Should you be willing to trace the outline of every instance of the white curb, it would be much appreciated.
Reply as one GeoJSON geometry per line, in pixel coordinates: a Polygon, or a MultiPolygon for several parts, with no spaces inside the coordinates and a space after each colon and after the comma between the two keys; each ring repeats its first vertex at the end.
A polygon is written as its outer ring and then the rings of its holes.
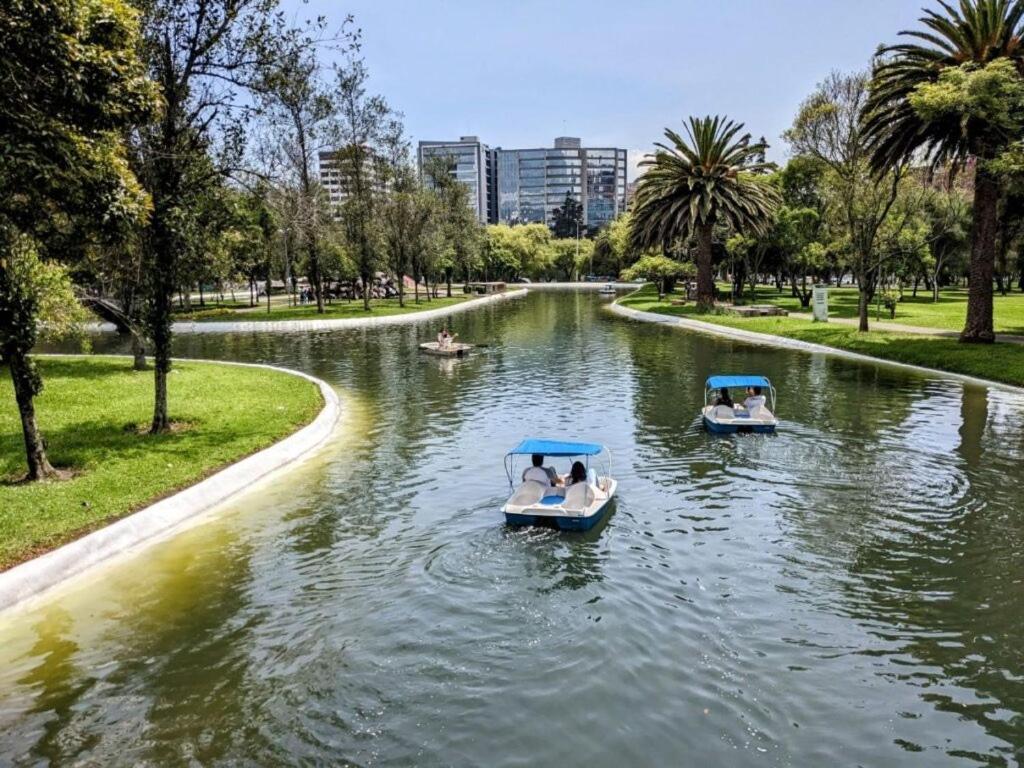
{"type": "MultiPolygon", "coordinates": [[[[318,320],[246,321],[174,322],[171,331],[176,334],[221,333],[242,332],[247,333],[270,332],[301,332],[337,330],[416,323],[448,316],[473,309],[495,302],[523,297],[528,293],[525,288],[468,300],[445,307],[389,316],[360,318],[329,318],[318,320]]],[[[106,332],[115,331],[116,327],[110,323],[96,323],[89,326],[91,330],[106,332]]]]}
{"type": "Polygon", "coordinates": [[[0,612],[19,606],[64,582],[114,558],[169,537],[206,519],[208,513],[237,494],[252,488],[255,483],[265,480],[275,473],[309,458],[331,438],[340,420],[342,410],[338,393],[324,381],[300,372],[275,366],[189,359],[180,362],[195,362],[269,369],[301,377],[318,385],[324,400],[324,406],[317,417],[305,427],[267,448],[241,460],[188,488],[54,550],[0,573],[0,612]]]}
{"type": "Polygon", "coordinates": [[[893,367],[924,374],[933,377],[940,377],[1019,393],[1024,392],[1024,388],[977,377],[884,359],[790,338],[722,326],[682,317],[646,312],[625,307],[614,302],[605,306],[608,310],[620,316],[639,321],[680,327],[705,334],[762,346],[767,345],[813,353],[826,354],[860,362],[893,367]]]}

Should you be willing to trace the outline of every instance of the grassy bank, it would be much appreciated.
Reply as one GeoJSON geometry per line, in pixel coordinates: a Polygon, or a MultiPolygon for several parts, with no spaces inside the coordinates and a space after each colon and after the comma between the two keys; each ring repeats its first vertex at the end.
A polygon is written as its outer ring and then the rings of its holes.
{"type": "Polygon", "coordinates": [[[400,315],[449,307],[477,297],[459,292],[454,294],[451,298],[441,297],[428,301],[423,297],[417,305],[412,296],[406,298],[404,307],[399,306],[398,299],[371,299],[369,312],[365,310],[361,301],[334,300],[331,304],[325,305],[325,313],[317,314],[316,304],[293,306],[286,302],[273,302],[269,313],[265,303],[258,307],[215,307],[200,310],[195,308],[191,313],[175,313],[175,319],[202,322],[257,322],[295,320],[352,319],[400,315]]]}
{"type": "Polygon", "coordinates": [[[805,319],[789,317],[767,317],[745,318],[729,315],[698,313],[693,305],[674,306],[669,303],[672,296],[659,303],[656,290],[650,285],[618,302],[623,306],[642,311],[689,318],[719,325],[806,341],[878,358],[998,381],[1024,387],[1024,347],[1009,344],[981,345],[963,345],[954,339],[877,331],[861,334],[853,327],[816,323],[805,319]]]}
{"type": "MultiPolygon", "coordinates": [[[[891,318],[888,310],[883,306],[879,315],[875,304],[871,306],[870,319],[885,322],[949,331],[958,331],[963,328],[967,304],[967,290],[959,288],[941,289],[938,303],[934,301],[930,292],[920,290],[917,297],[912,296],[910,291],[906,292],[903,301],[897,303],[895,318],[891,318]]],[[[997,333],[1024,335],[1024,293],[1017,291],[1003,296],[996,292],[994,300],[994,324],[997,333]]],[[[858,292],[855,287],[843,288],[830,288],[829,293],[829,317],[854,319],[858,315],[858,292]]],[[[777,305],[791,312],[810,313],[809,309],[801,308],[799,300],[791,296],[788,288],[781,292],[776,291],[774,286],[759,286],[756,295],[756,303],[777,305]]],[[[745,302],[753,303],[748,289],[745,295],[745,302]]],[[[729,288],[728,284],[720,284],[720,288],[728,294],[729,288]]]]}
{"type": "Polygon", "coordinates": [[[49,449],[50,462],[75,474],[70,480],[30,484],[16,482],[25,472],[22,435],[8,370],[0,365],[0,570],[82,535],[191,484],[237,460],[266,447],[313,420],[324,404],[318,387],[306,380],[277,371],[200,363],[177,363],[169,378],[171,417],[180,427],[172,434],[151,437],[143,432],[152,410],[153,382],[152,372],[133,372],[125,358],[37,358],[46,386],[37,401],[37,415],[49,449]]]}

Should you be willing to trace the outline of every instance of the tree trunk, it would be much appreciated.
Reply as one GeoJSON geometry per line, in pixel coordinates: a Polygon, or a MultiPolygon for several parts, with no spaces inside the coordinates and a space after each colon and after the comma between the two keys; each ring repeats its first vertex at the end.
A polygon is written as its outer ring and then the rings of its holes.
{"type": "Polygon", "coordinates": [[[167,375],[171,367],[171,343],[172,339],[171,316],[171,307],[173,292],[173,276],[176,257],[176,242],[171,232],[166,228],[158,207],[152,219],[154,258],[153,281],[153,293],[150,311],[150,323],[152,336],[155,380],[155,391],[153,417],[149,431],[155,435],[167,431],[170,427],[167,398],[167,375]]]}
{"type": "Polygon", "coordinates": [[[28,469],[28,480],[33,481],[54,477],[57,473],[47,458],[44,441],[38,428],[34,407],[34,397],[41,389],[41,382],[30,359],[23,352],[5,350],[4,356],[8,364],[13,383],[22,426],[28,469]]]}
{"type": "Polygon", "coordinates": [[[142,338],[138,332],[132,330],[132,343],[133,365],[133,370],[139,371],[143,371],[147,369],[147,364],[146,360],[145,347],[142,338]]]}
{"type": "Polygon", "coordinates": [[[366,311],[370,311],[370,295],[371,285],[369,277],[365,273],[362,277],[362,294],[364,310],[366,311]]]}
{"type": "Polygon", "coordinates": [[[404,308],[404,274],[401,270],[397,274],[399,307],[404,308]]]}
{"type": "Polygon", "coordinates": [[[871,295],[864,284],[865,280],[861,279],[858,297],[858,315],[859,321],[858,330],[861,332],[869,332],[869,307],[871,299],[871,295]]]}
{"type": "Polygon", "coordinates": [[[967,315],[964,329],[959,338],[966,343],[992,343],[995,339],[993,317],[993,278],[996,242],[998,231],[998,206],[1000,194],[999,180],[979,162],[976,174],[971,240],[972,244],[970,260],[967,315]]]}
{"type": "Polygon", "coordinates": [[[714,277],[712,265],[713,251],[712,224],[704,224],[698,228],[697,235],[698,244],[697,251],[697,306],[700,311],[710,311],[714,306],[715,292],[714,277]]]}

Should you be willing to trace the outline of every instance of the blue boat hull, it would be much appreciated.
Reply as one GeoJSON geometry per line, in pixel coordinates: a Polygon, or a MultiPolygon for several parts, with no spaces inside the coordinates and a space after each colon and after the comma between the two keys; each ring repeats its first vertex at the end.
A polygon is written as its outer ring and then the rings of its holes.
{"type": "Polygon", "coordinates": [[[592,529],[604,519],[611,505],[610,500],[595,514],[589,517],[569,517],[505,513],[506,523],[513,526],[531,526],[544,525],[556,527],[560,530],[573,531],[586,531],[592,529]]]}
{"type": "Polygon", "coordinates": [[[704,426],[710,432],[718,434],[757,433],[771,433],[775,432],[775,426],[762,424],[740,425],[733,424],[725,425],[712,421],[706,417],[703,417],[704,426]]]}

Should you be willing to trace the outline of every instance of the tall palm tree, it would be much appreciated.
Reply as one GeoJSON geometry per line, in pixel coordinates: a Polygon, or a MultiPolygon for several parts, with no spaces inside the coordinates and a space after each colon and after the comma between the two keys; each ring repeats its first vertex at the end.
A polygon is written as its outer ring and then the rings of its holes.
{"type": "Polygon", "coordinates": [[[657,153],[640,163],[649,169],[640,179],[632,212],[631,242],[637,251],[655,247],[671,250],[692,237],[697,243],[697,307],[706,310],[712,308],[715,296],[712,261],[713,229],[721,221],[737,230],[756,236],[765,235],[781,199],[777,191],[755,174],[775,167],[764,161],[765,143],[751,143],[751,134],[740,134],[744,126],[719,116],[701,118],[691,117],[685,127],[688,140],[668,128],[664,132],[669,144],[657,143],[657,153]]]}
{"type": "Polygon", "coordinates": [[[959,9],[944,0],[939,0],[943,12],[928,10],[920,20],[927,29],[899,33],[917,41],[881,48],[872,74],[871,95],[865,107],[865,128],[875,169],[880,171],[923,151],[935,165],[975,158],[976,163],[968,307],[962,342],[993,342],[993,276],[998,228],[999,180],[986,165],[1012,140],[995,125],[973,116],[965,121],[955,114],[926,120],[913,109],[910,98],[918,87],[936,82],[943,70],[968,64],[985,65],[1002,58],[1014,63],[1019,74],[1024,78],[1024,42],[1023,38],[1024,0],[959,0],[959,9]]]}

